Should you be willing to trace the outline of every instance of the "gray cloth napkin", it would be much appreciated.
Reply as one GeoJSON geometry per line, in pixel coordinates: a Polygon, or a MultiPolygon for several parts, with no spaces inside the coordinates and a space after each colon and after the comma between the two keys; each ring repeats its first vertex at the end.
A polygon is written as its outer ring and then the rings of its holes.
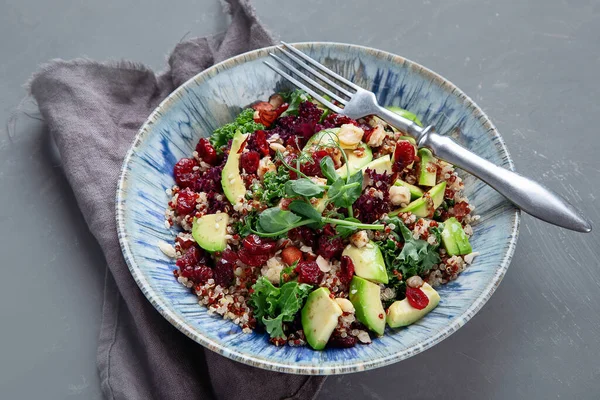
{"type": "Polygon", "coordinates": [[[207,67],[240,53],[272,44],[274,40],[259,22],[248,0],[227,0],[227,11],[232,15],[232,23],[223,35],[192,39],[179,43],[169,57],[167,71],[159,75],[141,65],[129,62],[99,63],[86,60],[54,61],[44,66],[30,81],[30,90],[57,144],[65,172],[90,229],[101,245],[108,265],[101,330],[99,338],[98,363],[102,389],[107,399],[283,399],[314,399],[325,378],[280,374],[251,367],[232,361],[206,349],[187,338],[168,323],[148,302],[132,278],[125,263],[118,243],[114,211],[117,182],[122,161],[138,129],[160,101],[181,84],[207,67]]]}

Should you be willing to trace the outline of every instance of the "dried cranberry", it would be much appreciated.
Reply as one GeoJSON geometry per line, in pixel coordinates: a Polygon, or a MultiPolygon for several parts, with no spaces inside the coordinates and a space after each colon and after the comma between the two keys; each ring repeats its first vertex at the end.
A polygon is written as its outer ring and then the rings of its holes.
{"type": "Polygon", "coordinates": [[[315,233],[310,228],[304,227],[298,227],[300,228],[295,228],[289,231],[288,232],[288,239],[299,241],[310,247],[314,247],[316,243],[315,237],[315,233]]]}
{"type": "Polygon", "coordinates": [[[188,188],[179,191],[176,206],[176,210],[179,215],[186,215],[190,213],[196,209],[196,193],[188,188]]]}
{"type": "Polygon", "coordinates": [[[212,165],[216,164],[218,159],[216,151],[210,143],[208,139],[204,138],[201,138],[196,146],[196,150],[199,156],[202,160],[208,164],[212,165]]]}
{"type": "Polygon", "coordinates": [[[193,270],[191,277],[192,281],[197,284],[202,284],[206,283],[209,279],[213,279],[214,275],[214,271],[207,265],[203,264],[196,266],[193,270]]]}
{"type": "Polygon", "coordinates": [[[238,252],[239,259],[244,263],[250,266],[257,267],[264,265],[269,258],[270,258],[270,254],[252,254],[245,248],[241,248],[238,252]]]}
{"type": "Polygon", "coordinates": [[[429,304],[429,300],[426,294],[419,288],[413,288],[407,285],[406,290],[406,297],[410,305],[415,308],[421,310],[425,308],[429,304]]]}
{"type": "Polygon", "coordinates": [[[326,117],[324,122],[328,123],[334,126],[335,127],[339,127],[342,125],[346,124],[350,124],[358,126],[358,123],[354,120],[346,116],[334,113],[331,113],[326,117]]]}
{"type": "Polygon", "coordinates": [[[215,266],[213,270],[215,283],[223,287],[228,287],[232,281],[234,277],[234,269],[236,266],[236,262],[238,258],[236,254],[232,250],[227,249],[222,253],[221,257],[215,266]]]}
{"type": "Polygon", "coordinates": [[[325,157],[329,155],[329,151],[323,149],[315,151],[312,155],[312,161],[307,162],[301,165],[300,171],[309,176],[316,176],[323,177],[322,171],[320,165],[321,160],[325,157]]]}
{"type": "Polygon", "coordinates": [[[331,236],[321,235],[318,241],[318,248],[316,253],[326,259],[337,258],[340,256],[344,248],[343,242],[340,237],[335,237],[331,236]]]}
{"type": "Polygon", "coordinates": [[[184,267],[193,266],[197,265],[204,254],[204,251],[198,247],[199,246],[194,245],[187,250],[176,262],[177,266],[183,269],[184,267]]]}
{"type": "Polygon", "coordinates": [[[394,157],[393,172],[401,172],[409,165],[415,160],[415,148],[409,141],[403,140],[397,143],[394,152],[394,157]]]}
{"type": "Polygon", "coordinates": [[[278,116],[278,117],[289,108],[289,104],[287,103],[283,103],[275,110],[278,116]]]}
{"type": "Polygon", "coordinates": [[[276,241],[259,237],[258,235],[252,234],[243,239],[242,243],[244,248],[248,254],[254,255],[261,254],[270,253],[274,251],[277,245],[276,241]]]}
{"type": "Polygon", "coordinates": [[[195,244],[195,241],[192,239],[185,239],[179,236],[176,237],[176,242],[179,244],[182,249],[187,249],[191,246],[195,244]]]}
{"type": "Polygon", "coordinates": [[[352,279],[353,275],[354,275],[355,269],[353,262],[351,258],[347,256],[341,256],[341,268],[339,274],[338,272],[338,277],[343,284],[349,284],[352,279]]]}
{"type": "Polygon", "coordinates": [[[177,184],[182,188],[189,187],[195,182],[199,175],[193,168],[198,165],[194,159],[187,158],[183,158],[177,162],[174,167],[174,177],[177,184]]]}
{"type": "Polygon", "coordinates": [[[298,274],[298,282],[310,284],[314,285],[318,285],[323,277],[323,273],[320,269],[318,265],[315,261],[300,261],[294,271],[298,274]]]}
{"type": "Polygon", "coordinates": [[[455,204],[453,208],[454,212],[453,210],[454,215],[457,219],[458,220],[462,222],[463,218],[471,212],[470,207],[467,202],[462,201],[460,202],[455,204]]]}
{"type": "Polygon", "coordinates": [[[240,162],[241,166],[246,172],[246,173],[253,174],[258,170],[260,160],[260,156],[258,152],[254,151],[249,151],[242,154],[240,162]]]}
{"type": "Polygon", "coordinates": [[[357,342],[357,338],[353,336],[348,335],[344,337],[341,336],[337,334],[333,334],[330,338],[328,342],[328,346],[338,348],[350,348],[355,346],[357,342]]]}
{"type": "Polygon", "coordinates": [[[250,136],[247,145],[249,150],[253,150],[257,151],[263,155],[261,156],[265,156],[269,155],[269,144],[267,140],[266,132],[263,130],[257,130],[250,136]]]}

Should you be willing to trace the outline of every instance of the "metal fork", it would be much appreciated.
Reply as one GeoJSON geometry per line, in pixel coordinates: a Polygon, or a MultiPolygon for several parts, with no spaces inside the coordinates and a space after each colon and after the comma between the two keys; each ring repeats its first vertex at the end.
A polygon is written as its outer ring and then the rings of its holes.
{"type": "Polygon", "coordinates": [[[433,126],[421,127],[409,120],[380,106],[373,93],[362,88],[332,71],[287,43],[282,42],[283,47],[278,48],[287,60],[272,53],[270,55],[299,78],[296,78],[283,70],[265,61],[266,65],[298,87],[304,90],[334,112],[356,119],[369,115],[376,115],[391,125],[415,138],[418,146],[429,148],[435,156],[448,162],[472,174],[488,184],[523,211],[535,217],[555,225],[580,232],[591,232],[592,225],[570,204],[558,195],[540,184],[519,174],[497,166],[462,147],[448,137],[436,133],[433,126]],[[342,108],[325,98],[324,93],[343,106],[342,108]],[[319,83],[315,78],[324,83],[319,83]]]}

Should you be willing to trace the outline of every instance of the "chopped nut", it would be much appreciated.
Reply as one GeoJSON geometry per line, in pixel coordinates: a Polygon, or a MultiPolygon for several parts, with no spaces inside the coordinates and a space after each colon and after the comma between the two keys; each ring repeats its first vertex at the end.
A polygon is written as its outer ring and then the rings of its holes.
{"type": "Polygon", "coordinates": [[[159,249],[168,257],[171,258],[175,258],[176,256],[176,251],[174,247],[170,244],[163,241],[159,241],[158,244],[159,249]]]}
{"type": "Polygon", "coordinates": [[[259,165],[257,172],[258,175],[261,179],[267,172],[272,172],[276,171],[276,167],[269,156],[265,156],[267,157],[264,157],[260,160],[259,165]]]}
{"type": "Polygon", "coordinates": [[[382,125],[377,125],[373,130],[371,134],[367,143],[369,146],[374,147],[380,147],[382,144],[386,136],[386,133],[382,125]]]}
{"type": "Polygon", "coordinates": [[[352,303],[348,299],[344,298],[335,298],[335,300],[340,307],[344,313],[354,313],[355,309],[352,303]]]}
{"type": "Polygon", "coordinates": [[[355,149],[361,141],[364,134],[363,129],[351,124],[343,124],[340,128],[338,133],[338,137],[339,143],[342,148],[349,149],[355,149]]]}
{"type": "Polygon", "coordinates": [[[349,240],[355,247],[360,248],[366,246],[369,241],[368,235],[366,231],[362,230],[357,232],[352,235],[351,236],[349,240]]]}
{"type": "Polygon", "coordinates": [[[420,288],[424,283],[421,277],[417,275],[416,275],[407,279],[406,283],[409,287],[416,288],[420,288]]]}
{"type": "Polygon", "coordinates": [[[409,203],[410,199],[410,191],[407,187],[401,186],[391,186],[389,190],[389,197],[390,201],[393,205],[397,205],[409,203]]]}

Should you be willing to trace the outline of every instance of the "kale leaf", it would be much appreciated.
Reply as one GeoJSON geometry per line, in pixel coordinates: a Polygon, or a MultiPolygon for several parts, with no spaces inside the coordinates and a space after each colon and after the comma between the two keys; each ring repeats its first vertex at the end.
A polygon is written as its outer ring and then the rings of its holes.
{"type": "Polygon", "coordinates": [[[218,153],[222,153],[222,147],[226,145],[233,137],[237,131],[241,131],[241,133],[252,133],[257,130],[266,129],[263,125],[255,122],[253,118],[254,110],[249,108],[250,109],[244,109],[237,117],[235,121],[216,129],[212,134],[209,139],[210,142],[218,153]]]}

